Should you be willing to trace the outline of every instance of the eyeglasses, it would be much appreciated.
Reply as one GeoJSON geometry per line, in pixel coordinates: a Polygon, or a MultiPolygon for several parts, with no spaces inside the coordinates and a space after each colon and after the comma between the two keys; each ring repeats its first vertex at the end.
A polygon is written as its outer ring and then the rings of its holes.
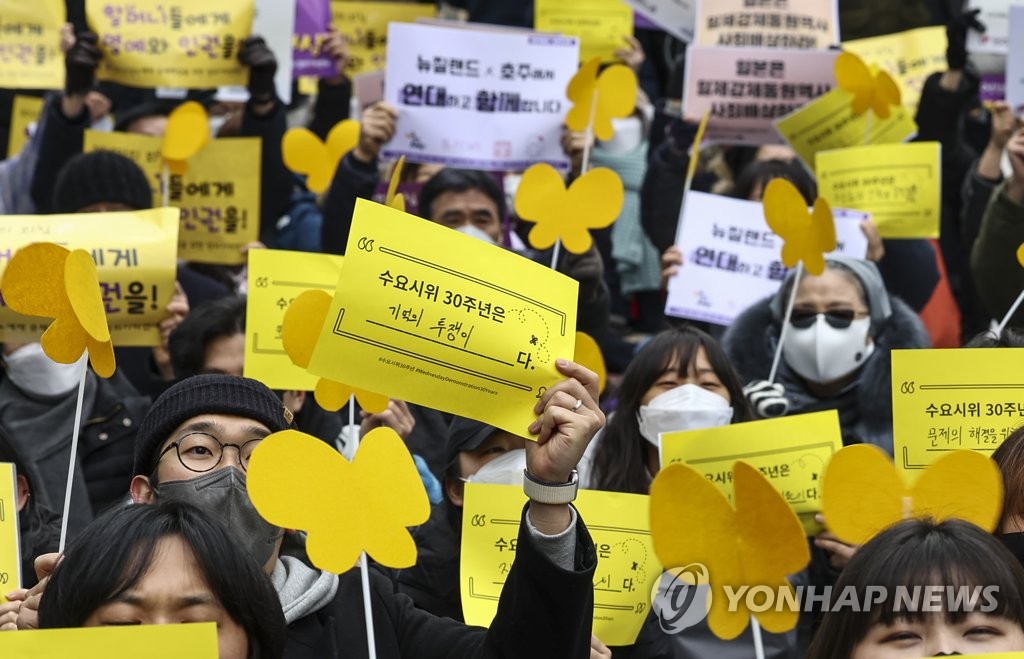
{"type": "Polygon", "coordinates": [[[255,438],[240,444],[226,444],[219,441],[215,436],[202,432],[192,432],[180,438],[168,446],[158,457],[158,461],[171,450],[175,450],[180,463],[189,470],[201,473],[211,471],[219,465],[223,458],[225,448],[232,447],[238,452],[239,462],[243,470],[247,470],[248,464],[253,451],[263,438],[255,438]]]}
{"type": "Polygon", "coordinates": [[[819,316],[824,316],[826,321],[832,328],[839,329],[848,328],[855,319],[867,316],[868,312],[856,311],[852,309],[837,309],[821,313],[810,311],[804,311],[794,310],[791,315],[790,322],[796,328],[803,329],[811,327],[816,321],[819,316]]]}

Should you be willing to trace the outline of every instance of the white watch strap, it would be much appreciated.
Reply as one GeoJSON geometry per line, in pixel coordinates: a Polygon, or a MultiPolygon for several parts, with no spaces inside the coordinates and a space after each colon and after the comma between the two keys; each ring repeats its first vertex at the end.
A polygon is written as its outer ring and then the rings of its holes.
{"type": "Polygon", "coordinates": [[[573,502],[577,497],[579,479],[577,470],[572,471],[568,482],[557,484],[546,483],[535,479],[524,469],[523,489],[528,498],[536,502],[546,504],[567,504],[573,502]]]}

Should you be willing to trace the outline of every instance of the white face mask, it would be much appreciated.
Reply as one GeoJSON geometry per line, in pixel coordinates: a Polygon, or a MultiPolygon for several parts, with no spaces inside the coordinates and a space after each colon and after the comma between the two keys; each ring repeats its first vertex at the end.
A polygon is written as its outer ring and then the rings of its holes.
{"type": "Polygon", "coordinates": [[[494,240],[491,236],[481,229],[472,224],[466,224],[455,229],[455,230],[466,235],[485,242],[492,245],[496,244],[494,240]]]}
{"type": "Polygon", "coordinates": [[[85,354],[74,364],[61,364],[55,362],[45,355],[39,343],[30,343],[19,348],[4,358],[6,374],[19,389],[28,394],[40,397],[54,397],[68,394],[78,385],[85,367],[87,358],[85,354]]]}
{"type": "Polygon", "coordinates": [[[526,463],[525,449],[515,449],[506,452],[485,464],[476,473],[464,478],[465,482],[493,484],[522,485],[526,463]]]}
{"type": "Polygon", "coordinates": [[[613,118],[612,123],[614,134],[610,140],[600,142],[602,149],[612,154],[622,154],[636,149],[642,142],[644,138],[644,126],[641,118],[634,116],[623,118],[613,118]]]}
{"type": "Polygon", "coordinates": [[[833,382],[850,374],[860,367],[873,352],[875,345],[867,340],[870,327],[870,318],[853,320],[848,328],[834,328],[828,324],[824,314],[818,314],[813,325],[806,328],[797,328],[790,325],[786,340],[783,346],[783,355],[789,367],[806,380],[822,384],[833,382]]]}
{"type": "Polygon", "coordinates": [[[729,424],[733,416],[733,409],[723,397],[694,384],[684,384],[660,394],[651,400],[648,405],[641,405],[638,413],[640,434],[655,447],[659,446],[659,437],[661,433],[717,427],[729,424]]]}

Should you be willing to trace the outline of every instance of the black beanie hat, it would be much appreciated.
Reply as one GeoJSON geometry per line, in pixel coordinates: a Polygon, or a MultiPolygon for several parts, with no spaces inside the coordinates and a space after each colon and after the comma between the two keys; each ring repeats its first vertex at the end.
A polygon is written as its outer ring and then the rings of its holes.
{"type": "Polygon", "coordinates": [[[132,160],[115,152],[101,150],[79,154],[70,159],[59,172],[54,188],[53,209],[54,213],[75,213],[88,206],[99,203],[122,203],[134,209],[147,209],[152,207],[153,194],[145,174],[132,160]]]}
{"type": "Polygon", "coordinates": [[[137,430],[133,475],[149,475],[155,466],[157,451],[175,429],[190,418],[206,414],[221,414],[238,416],[262,423],[272,432],[284,430],[292,426],[292,414],[273,391],[260,382],[249,378],[218,374],[203,374],[187,378],[173,385],[156,399],[137,430]]]}

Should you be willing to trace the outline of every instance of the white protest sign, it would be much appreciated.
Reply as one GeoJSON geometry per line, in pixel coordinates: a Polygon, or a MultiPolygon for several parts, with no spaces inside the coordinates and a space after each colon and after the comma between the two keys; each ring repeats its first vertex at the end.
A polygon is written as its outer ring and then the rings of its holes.
{"type": "Polygon", "coordinates": [[[1005,96],[1008,103],[1018,117],[1024,115],[1024,5],[1014,5],[1010,10],[1009,49],[1007,61],[1005,96]]]}
{"type": "Polygon", "coordinates": [[[830,91],[835,83],[833,70],[838,51],[798,50],[759,48],[691,47],[687,54],[683,109],[684,116],[701,117],[707,110],[710,114],[704,142],[757,145],[783,143],[774,126],[774,121],[794,111],[809,101],[830,91]]]}
{"type": "MultiPolygon", "coordinates": [[[[665,313],[672,316],[728,325],[746,308],[777,291],[787,271],[780,259],[782,240],[767,228],[762,203],[730,198],[719,195],[690,191],[687,195],[676,243],[682,252],[684,262],[677,275],[670,280],[665,313]]],[[[867,240],[859,225],[871,216],[860,212],[834,209],[838,248],[834,253],[863,259],[867,250],[867,240]]]]}
{"type": "Polygon", "coordinates": [[[693,41],[695,23],[698,0],[625,0],[635,11],[677,38],[688,43],[693,41]]]}
{"type": "MultiPolygon", "coordinates": [[[[277,70],[274,78],[276,92],[281,101],[287,106],[291,101],[293,57],[292,46],[292,35],[294,28],[296,0],[255,0],[252,35],[262,37],[274,54],[277,62],[277,70]]],[[[248,100],[248,90],[244,87],[220,87],[215,98],[228,102],[244,102],[248,100]]]]}
{"type": "Polygon", "coordinates": [[[968,32],[967,49],[973,53],[985,53],[1008,54],[1008,39],[1010,24],[1010,6],[1024,4],[1024,0],[970,0],[965,11],[980,10],[978,20],[986,26],[984,34],[969,28],[968,32]]]}
{"type": "Polygon", "coordinates": [[[475,30],[420,24],[393,23],[389,24],[385,99],[400,111],[394,138],[382,149],[385,159],[404,155],[409,161],[483,170],[521,170],[541,161],[564,171],[570,163],[561,146],[562,124],[570,106],[564,91],[578,66],[578,43],[576,38],[516,31],[475,30]]]}

